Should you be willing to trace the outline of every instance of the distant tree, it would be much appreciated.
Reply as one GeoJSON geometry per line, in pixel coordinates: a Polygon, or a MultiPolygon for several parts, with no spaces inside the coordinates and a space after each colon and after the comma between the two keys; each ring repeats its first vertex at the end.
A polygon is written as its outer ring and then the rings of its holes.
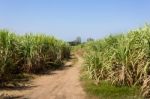
{"type": "Polygon", "coordinates": [[[93,38],[87,38],[87,42],[91,41],[95,41],[94,40],[93,38]]]}
{"type": "Polygon", "coordinates": [[[81,37],[77,37],[76,40],[75,40],[77,44],[81,44],[81,37]]]}
{"type": "Polygon", "coordinates": [[[81,44],[81,37],[77,37],[74,41],[67,42],[72,46],[76,46],[75,45],[81,44]]]}

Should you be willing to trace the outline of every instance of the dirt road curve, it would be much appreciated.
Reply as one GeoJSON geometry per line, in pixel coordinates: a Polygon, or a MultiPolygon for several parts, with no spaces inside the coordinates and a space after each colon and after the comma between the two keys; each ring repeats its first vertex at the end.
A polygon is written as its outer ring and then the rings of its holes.
{"type": "Polygon", "coordinates": [[[73,63],[71,62],[67,62],[63,70],[57,70],[53,72],[49,75],[42,76],[38,78],[33,81],[34,86],[36,86],[35,88],[31,88],[29,92],[22,98],[27,99],[85,99],[85,94],[81,86],[79,79],[80,75],[79,74],[79,70],[81,65],[83,61],[80,57],[77,56],[78,60],[73,66],[69,66],[73,63]]]}

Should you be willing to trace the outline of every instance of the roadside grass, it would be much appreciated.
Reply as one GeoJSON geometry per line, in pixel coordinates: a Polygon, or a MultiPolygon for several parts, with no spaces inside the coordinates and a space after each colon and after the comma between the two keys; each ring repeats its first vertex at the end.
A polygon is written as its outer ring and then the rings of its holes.
{"type": "Polygon", "coordinates": [[[112,86],[109,82],[103,81],[102,80],[100,84],[98,84],[92,83],[94,82],[85,75],[82,75],[81,77],[81,81],[84,89],[88,96],[86,96],[90,99],[143,99],[141,95],[140,97],[140,87],[133,87],[121,86],[123,87],[112,86]]]}

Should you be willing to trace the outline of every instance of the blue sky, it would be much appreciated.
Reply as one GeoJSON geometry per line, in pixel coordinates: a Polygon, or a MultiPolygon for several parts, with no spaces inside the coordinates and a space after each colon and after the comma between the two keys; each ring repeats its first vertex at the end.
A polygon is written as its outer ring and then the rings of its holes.
{"type": "Polygon", "coordinates": [[[65,40],[72,40],[76,38],[77,36],[81,36],[83,40],[84,40],[89,37],[96,38],[102,38],[108,35],[113,33],[124,32],[144,25],[145,22],[150,23],[150,0],[0,0],[0,28],[6,28],[10,30],[21,34],[26,32],[45,33],[47,34],[56,36],[58,38],[65,40]]]}

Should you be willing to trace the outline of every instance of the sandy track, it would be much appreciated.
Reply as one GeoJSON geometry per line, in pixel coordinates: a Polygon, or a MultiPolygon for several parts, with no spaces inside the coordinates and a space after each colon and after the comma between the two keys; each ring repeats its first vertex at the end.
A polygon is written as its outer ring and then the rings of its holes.
{"type": "Polygon", "coordinates": [[[82,88],[79,80],[80,76],[79,71],[80,71],[80,67],[83,61],[79,56],[77,56],[78,60],[73,66],[69,66],[73,63],[71,61],[66,63],[66,64],[63,69],[54,71],[49,74],[51,75],[46,75],[39,77],[33,81],[33,85],[37,87],[32,88],[28,90],[29,92],[22,98],[25,99],[85,99],[85,93],[82,88]]]}

